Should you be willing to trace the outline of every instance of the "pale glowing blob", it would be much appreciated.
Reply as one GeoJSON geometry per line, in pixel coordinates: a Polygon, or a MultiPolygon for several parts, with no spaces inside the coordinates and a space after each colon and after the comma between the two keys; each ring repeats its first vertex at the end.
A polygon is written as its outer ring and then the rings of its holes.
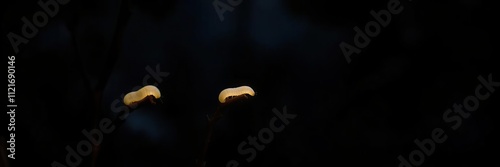
{"type": "Polygon", "coordinates": [[[152,85],[147,85],[136,91],[126,94],[123,100],[124,104],[128,106],[132,105],[130,104],[138,103],[144,100],[146,100],[148,96],[152,96],[157,99],[161,97],[161,94],[158,88],[152,85]]]}
{"type": "Polygon", "coordinates": [[[255,94],[254,90],[251,87],[247,86],[239,86],[241,87],[232,88],[228,88],[221,91],[219,95],[219,99],[220,103],[225,103],[228,98],[239,96],[247,94],[251,96],[254,96],[255,94]]]}

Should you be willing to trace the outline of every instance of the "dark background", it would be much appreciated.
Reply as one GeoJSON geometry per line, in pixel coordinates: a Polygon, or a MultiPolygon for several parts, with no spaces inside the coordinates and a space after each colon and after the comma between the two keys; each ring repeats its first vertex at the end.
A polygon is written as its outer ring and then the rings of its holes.
{"type": "MultiPolygon", "coordinates": [[[[256,96],[223,109],[224,116],[216,125],[208,153],[207,166],[224,166],[231,159],[239,161],[241,166],[255,167],[278,166],[399,166],[398,154],[408,159],[409,153],[417,147],[412,140],[430,138],[433,128],[443,128],[449,137],[444,144],[437,144],[434,154],[426,158],[423,166],[484,166],[498,163],[498,129],[499,94],[494,92],[455,132],[442,119],[443,112],[473,93],[478,83],[477,77],[492,73],[494,81],[500,81],[497,47],[493,44],[498,27],[495,7],[491,2],[466,0],[440,2],[415,0],[411,2],[401,1],[404,9],[399,15],[392,15],[392,21],[348,65],[338,45],[343,41],[353,44],[354,26],[362,27],[373,19],[368,11],[385,9],[388,1],[264,0],[245,0],[231,12],[224,12],[225,21],[220,21],[210,0],[132,0],[128,1],[112,0],[74,0],[60,7],[59,13],[26,44],[21,44],[19,53],[15,54],[6,36],[10,32],[21,33],[23,15],[30,19],[40,8],[35,0],[2,1],[1,31],[3,36],[1,48],[3,56],[16,55],[16,85],[18,108],[16,119],[16,161],[9,161],[12,167],[27,163],[50,167],[53,160],[65,164],[66,146],[75,147],[79,141],[86,139],[80,132],[84,129],[91,130],[102,117],[117,118],[110,108],[112,102],[142,83],[142,79],[149,74],[145,68],[160,66],[161,71],[170,73],[158,86],[162,93],[162,102],[155,105],[147,104],[133,111],[113,133],[105,135],[97,159],[96,166],[193,166],[203,145],[207,121],[206,115],[214,113],[218,105],[217,95],[224,88],[249,85],[257,92],[256,96]],[[282,110],[285,105],[288,112],[299,115],[282,132],[274,134],[274,139],[250,164],[243,160],[248,157],[237,153],[238,144],[268,126],[273,107],[282,110]]],[[[91,156],[86,156],[81,166],[91,166],[91,156]]]]}

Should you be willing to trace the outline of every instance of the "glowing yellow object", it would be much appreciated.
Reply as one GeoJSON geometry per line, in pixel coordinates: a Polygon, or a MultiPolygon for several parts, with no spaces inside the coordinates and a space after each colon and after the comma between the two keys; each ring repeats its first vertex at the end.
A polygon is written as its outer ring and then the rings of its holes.
{"type": "Polygon", "coordinates": [[[251,96],[254,96],[255,94],[254,90],[251,87],[247,86],[239,86],[241,87],[232,88],[228,88],[221,91],[219,95],[219,100],[221,103],[225,103],[228,98],[230,98],[247,94],[251,96]]]}
{"type": "Polygon", "coordinates": [[[132,104],[142,102],[142,101],[147,99],[150,96],[152,96],[157,99],[161,97],[161,94],[158,88],[152,85],[147,85],[136,91],[126,94],[123,100],[124,104],[128,106],[129,106],[132,104]]]}

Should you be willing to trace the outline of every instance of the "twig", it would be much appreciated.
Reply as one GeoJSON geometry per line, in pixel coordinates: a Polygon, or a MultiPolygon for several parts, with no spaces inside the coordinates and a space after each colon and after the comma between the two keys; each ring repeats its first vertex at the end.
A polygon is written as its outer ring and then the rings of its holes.
{"type": "Polygon", "coordinates": [[[212,117],[207,118],[209,119],[207,130],[208,131],[207,134],[203,148],[202,152],[201,153],[201,157],[198,161],[197,166],[200,167],[204,167],[205,165],[205,159],[209,144],[211,140],[210,140],[212,136],[213,130],[213,126],[214,128],[215,124],[222,116],[221,107],[222,109],[223,105],[222,103],[218,103],[220,104],[217,108],[215,112],[212,116],[212,117]]]}
{"type": "Polygon", "coordinates": [[[205,167],[206,162],[205,161],[206,156],[213,132],[213,126],[214,128],[216,122],[222,117],[222,108],[234,102],[239,101],[243,99],[248,99],[249,97],[245,95],[240,95],[242,96],[238,96],[227,99],[225,103],[220,103],[212,117],[209,117],[208,120],[209,120],[207,130],[207,134],[203,148],[201,154],[201,158],[197,161],[196,166],[199,167],[205,167]]]}
{"type": "MultiPolygon", "coordinates": [[[[120,9],[116,25],[115,32],[111,46],[108,59],[106,61],[106,66],[105,72],[100,78],[96,87],[95,95],[96,103],[96,116],[95,120],[99,119],[98,115],[102,114],[101,101],[102,103],[102,92],[104,88],[107,84],[107,82],[116,62],[116,61],[121,53],[124,29],[127,24],[130,17],[129,4],[129,0],[123,0],[120,5],[120,9]]],[[[92,156],[92,162],[91,166],[94,167],[96,166],[98,155],[100,149],[100,145],[94,145],[92,156]]],[[[94,128],[98,127],[97,126],[97,121],[94,121],[94,128]]]]}

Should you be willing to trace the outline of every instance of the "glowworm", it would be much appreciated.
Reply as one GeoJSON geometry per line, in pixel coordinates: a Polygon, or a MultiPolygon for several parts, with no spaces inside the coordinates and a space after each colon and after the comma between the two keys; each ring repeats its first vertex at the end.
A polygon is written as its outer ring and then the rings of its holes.
{"type": "Polygon", "coordinates": [[[147,85],[136,91],[131,92],[125,95],[123,101],[125,105],[129,106],[133,104],[140,103],[148,99],[151,100],[153,100],[151,98],[159,99],[161,96],[161,94],[158,88],[152,85],[147,85]]]}
{"type": "Polygon", "coordinates": [[[254,96],[255,94],[254,90],[251,87],[247,86],[239,86],[241,87],[232,88],[228,88],[221,91],[219,95],[219,99],[220,103],[225,103],[228,99],[239,96],[246,95],[254,96]]]}

